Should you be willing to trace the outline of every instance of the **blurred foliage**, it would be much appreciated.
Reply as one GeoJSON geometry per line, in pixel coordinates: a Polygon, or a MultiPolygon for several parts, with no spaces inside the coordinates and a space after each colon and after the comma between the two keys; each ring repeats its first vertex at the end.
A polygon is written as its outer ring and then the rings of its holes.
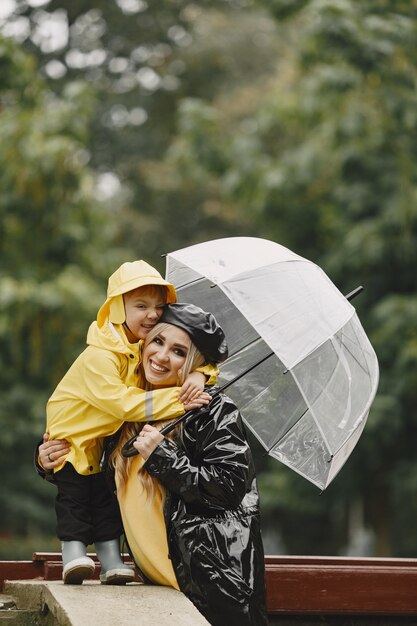
{"type": "Polygon", "coordinates": [[[54,0],[44,3],[16,0],[14,12],[0,20],[0,91],[1,170],[0,175],[0,339],[2,366],[0,373],[2,439],[0,446],[2,472],[7,478],[0,492],[1,532],[25,535],[53,532],[52,488],[36,478],[29,461],[34,441],[43,433],[45,400],[74,356],[82,349],[86,330],[104,296],[106,278],[121,261],[144,257],[163,271],[162,253],[210,238],[245,235],[269,238],[320,264],[344,294],[361,283],[366,289],[354,304],[377,352],[381,369],[380,387],[363,436],[341,474],[323,494],[288,469],[265,457],[254,445],[261,488],[264,527],[287,553],[417,555],[413,530],[417,512],[417,470],[414,443],[417,432],[416,392],[417,350],[415,273],[417,266],[417,171],[415,167],[417,144],[417,1],[385,0],[217,0],[213,2],[114,0],[97,2],[54,0]],[[20,465],[14,468],[18,449],[20,465]]]}
{"type": "Polygon", "coordinates": [[[2,261],[0,272],[0,343],[1,357],[0,388],[2,400],[0,404],[0,423],[3,434],[0,445],[1,469],[6,479],[0,491],[0,502],[2,531],[7,530],[25,535],[33,531],[47,530],[53,533],[54,523],[50,508],[52,492],[35,476],[31,462],[34,444],[44,431],[46,401],[50,392],[78,353],[86,333],[86,320],[91,319],[103,297],[106,275],[113,259],[96,262],[103,257],[112,238],[112,227],[101,228],[102,208],[98,206],[93,193],[94,177],[88,169],[88,130],[94,101],[85,82],[71,82],[66,85],[62,98],[52,93],[38,75],[36,62],[10,40],[0,40],[1,85],[0,90],[0,159],[3,165],[0,175],[0,241],[2,261]]]}
{"type": "Polygon", "coordinates": [[[10,537],[3,539],[0,536],[0,560],[23,560],[30,561],[34,552],[60,552],[61,548],[60,542],[55,537],[42,534],[37,534],[35,533],[26,538],[20,536],[10,537]]]}

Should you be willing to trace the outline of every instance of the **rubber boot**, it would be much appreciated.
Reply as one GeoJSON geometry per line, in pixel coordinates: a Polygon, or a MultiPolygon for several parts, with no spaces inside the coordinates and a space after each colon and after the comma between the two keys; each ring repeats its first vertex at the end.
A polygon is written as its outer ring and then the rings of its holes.
{"type": "Polygon", "coordinates": [[[101,564],[101,569],[100,580],[102,584],[123,585],[134,580],[135,574],[134,570],[125,564],[123,562],[120,554],[119,539],[114,539],[103,542],[96,542],[95,545],[97,556],[101,564]]]}
{"type": "Polygon", "coordinates": [[[74,584],[78,585],[82,583],[84,579],[88,579],[93,576],[95,569],[95,564],[93,560],[86,556],[86,545],[79,541],[64,541],[62,545],[63,577],[64,584],[74,584]]]}

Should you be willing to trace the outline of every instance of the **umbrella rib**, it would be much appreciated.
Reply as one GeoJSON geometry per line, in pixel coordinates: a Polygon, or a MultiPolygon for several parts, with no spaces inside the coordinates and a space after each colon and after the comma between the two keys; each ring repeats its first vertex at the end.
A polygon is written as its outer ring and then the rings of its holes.
{"type": "MultiPolygon", "coordinates": [[[[178,287],[176,287],[176,290],[179,291],[182,289],[194,284],[202,281],[207,280],[207,278],[203,276],[200,277],[195,279],[186,283],[185,283],[178,287]]],[[[211,286],[217,286],[217,284],[215,283],[211,286]]]]}
{"type": "MultiPolygon", "coordinates": [[[[307,412],[308,412],[309,408],[308,406],[304,411],[294,423],[288,428],[286,432],[278,437],[270,447],[266,450],[265,455],[269,454],[278,442],[279,440],[284,438],[290,431],[304,416],[307,412]]],[[[329,450],[329,455],[330,455],[326,462],[330,463],[331,462],[334,456],[329,450]]]]}
{"type": "MultiPolygon", "coordinates": [[[[365,368],[349,348],[347,344],[348,343],[343,343],[343,345],[358,365],[365,373],[369,374],[369,366],[367,360],[366,362],[367,367],[368,365],[368,369],[365,368]]],[[[357,333],[355,328],[353,327],[352,329],[355,336],[358,344],[360,344],[360,338],[357,333]]],[[[355,343],[348,337],[346,338],[352,342],[350,343],[355,343]]],[[[365,355],[365,350],[364,353],[365,355]]]]}
{"type": "MultiPolygon", "coordinates": [[[[264,343],[267,348],[269,348],[268,344],[264,341],[262,337],[258,335],[257,337],[250,342],[246,344],[235,352],[229,355],[228,360],[232,357],[239,355],[258,342],[261,341],[264,343]]],[[[273,351],[269,351],[271,352],[267,355],[272,357],[272,354],[277,354],[273,351]]],[[[226,365],[227,361],[223,364],[226,365]]]]}
{"type": "Polygon", "coordinates": [[[369,374],[369,368],[367,369],[365,368],[353,353],[349,348],[346,343],[344,343],[342,344],[345,349],[350,355],[355,362],[356,362],[359,367],[364,373],[369,374]]]}
{"type": "Polygon", "coordinates": [[[287,429],[287,431],[282,434],[281,434],[276,438],[271,446],[267,449],[266,454],[269,454],[278,442],[279,440],[284,438],[297,423],[302,419],[309,409],[308,405],[306,408],[296,421],[287,429]]]}

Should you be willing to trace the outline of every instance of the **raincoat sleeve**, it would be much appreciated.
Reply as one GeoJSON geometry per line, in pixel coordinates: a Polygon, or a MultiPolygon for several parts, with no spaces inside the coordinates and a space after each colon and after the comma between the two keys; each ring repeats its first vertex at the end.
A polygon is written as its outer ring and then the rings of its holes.
{"type": "Polygon", "coordinates": [[[192,424],[195,435],[195,450],[192,458],[170,440],[165,438],[150,456],[144,466],[147,471],[156,478],[170,491],[177,494],[185,503],[219,507],[226,509],[237,508],[250,487],[253,476],[253,469],[249,447],[243,429],[239,412],[233,403],[226,397],[217,396],[210,405],[210,410],[192,424]]]}
{"type": "Polygon", "coordinates": [[[217,366],[213,364],[209,363],[196,369],[195,371],[203,373],[207,377],[206,384],[211,386],[216,384],[219,372],[219,370],[217,366]]]}
{"type": "MultiPolygon", "coordinates": [[[[121,376],[119,360],[112,352],[103,350],[85,352],[83,367],[78,369],[75,376],[70,381],[70,385],[66,390],[61,380],[62,392],[67,398],[73,393],[75,397],[81,397],[89,405],[105,414],[110,415],[118,422],[135,422],[168,419],[180,416],[184,413],[184,405],[178,401],[179,387],[174,387],[151,391],[145,391],[137,387],[130,387],[125,385],[121,376]]],[[[54,397],[59,400],[59,395],[54,397]]]]}

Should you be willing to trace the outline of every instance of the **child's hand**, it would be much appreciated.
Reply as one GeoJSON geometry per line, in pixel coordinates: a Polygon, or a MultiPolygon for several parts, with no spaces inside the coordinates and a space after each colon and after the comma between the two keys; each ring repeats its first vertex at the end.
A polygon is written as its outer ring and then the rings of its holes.
{"type": "Polygon", "coordinates": [[[206,377],[203,373],[195,371],[190,373],[187,377],[184,383],[181,388],[179,397],[179,401],[186,404],[196,398],[204,389],[206,381],[206,377]]]}
{"type": "Polygon", "coordinates": [[[209,393],[203,391],[203,392],[198,393],[200,394],[192,400],[187,402],[188,403],[184,403],[184,408],[186,412],[191,410],[194,409],[200,408],[205,405],[207,405],[212,399],[209,393]]]}
{"type": "Polygon", "coordinates": [[[159,431],[158,429],[154,427],[149,424],[145,424],[142,429],[133,445],[138,451],[144,459],[146,461],[162,440],[163,442],[164,437],[159,431]]]}

